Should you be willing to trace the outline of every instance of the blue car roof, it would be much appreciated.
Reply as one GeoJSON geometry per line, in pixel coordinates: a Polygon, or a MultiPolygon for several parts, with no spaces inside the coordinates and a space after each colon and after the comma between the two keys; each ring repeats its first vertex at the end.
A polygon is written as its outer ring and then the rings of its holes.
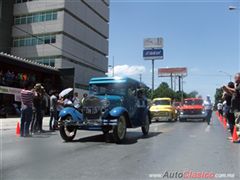
{"type": "Polygon", "coordinates": [[[139,85],[143,87],[146,87],[146,85],[138,81],[128,77],[99,77],[95,78],[92,78],[89,83],[90,84],[97,84],[112,83],[123,83],[134,84],[139,85]]]}

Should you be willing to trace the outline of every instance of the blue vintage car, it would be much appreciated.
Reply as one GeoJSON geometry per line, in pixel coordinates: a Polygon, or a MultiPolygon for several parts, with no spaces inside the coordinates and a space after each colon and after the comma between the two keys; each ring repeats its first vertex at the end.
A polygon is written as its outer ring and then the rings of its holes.
{"type": "Polygon", "coordinates": [[[116,143],[121,143],[125,139],[127,128],[134,128],[141,127],[143,134],[147,135],[149,131],[150,119],[150,114],[148,109],[147,100],[144,95],[144,88],[148,88],[144,84],[130,78],[116,77],[103,77],[99,78],[95,78],[91,79],[89,84],[90,92],[90,96],[84,100],[82,109],[82,113],[73,107],[67,107],[60,112],[59,128],[61,136],[65,141],[72,141],[76,135],[76,131],[81,129],[86,130],[94,130],[101,131],[105,134],[107,134],[111,131],[113,135],[113,138],[116,143]]]}

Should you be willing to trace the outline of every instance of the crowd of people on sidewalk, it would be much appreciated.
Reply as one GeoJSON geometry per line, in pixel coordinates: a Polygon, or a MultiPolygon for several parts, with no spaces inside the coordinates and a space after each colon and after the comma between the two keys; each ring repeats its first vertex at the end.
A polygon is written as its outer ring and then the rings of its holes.
{"type": "Polygon", "coordinates": [[[230,82],[222,87],[223,93],[222,99],[218,102],[217,107],[218,112],[221,116],[225,117],[228,123],[231,135],[231,136],[227,139],[232,140],[233,130],[234,132],[234,126],[240,123],[240,73],[237,73],[235,76],[235,82],[230,82]]]}
{"type": "Polygon", "coordinates": [[[58,90],[52,90],[47,94],[43,86],[39,83],[32,88],[30,81],[25,81],[23,90],[21,92],[21,112],[20,135],[22,137],[31,137],[33,134],[44,133],[43,126],[43,118],[46,111],[49,106],[50,113],[49,126],[49,131],[53,131],[57,129],[57,124],[59,112],[66,106],[73,105],[76,109],[80,109],[84,100],[88,96],[85,93],[81,101],[77,92],[75,92],[73,98],[68,94],[64,96],[59,96],[58,90]]]}
{"type": "Polygon", "coordinates": [[[19,72],[9,71],[11,70],[4,71],[0,69],[0,85],[6,86],[17,87],[21,86],[22,88],[23,83],[26,81],[36,82],[36,75],[32,74],[28,74],[24,72],[19,72]]]}

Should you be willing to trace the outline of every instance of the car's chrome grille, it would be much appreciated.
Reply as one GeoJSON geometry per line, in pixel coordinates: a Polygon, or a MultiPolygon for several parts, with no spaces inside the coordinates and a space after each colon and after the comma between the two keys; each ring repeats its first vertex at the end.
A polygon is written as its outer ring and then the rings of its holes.
{"type": "Polygon", "coordinates": [[[87,98],[84,102],[83,107],[83,114],[84,118],[90,120],[95,119],[99,119],[101,117],[102,113],[102,108],[100,99],[96,97],[91,97],[87,98]]]}
{"type": "Polygon", "coordinates": [[[192,109],[194,110],[184,110],[184,114],[187,115],[197,115],[202,114],[202,110],[196,110],[192,109]]]}

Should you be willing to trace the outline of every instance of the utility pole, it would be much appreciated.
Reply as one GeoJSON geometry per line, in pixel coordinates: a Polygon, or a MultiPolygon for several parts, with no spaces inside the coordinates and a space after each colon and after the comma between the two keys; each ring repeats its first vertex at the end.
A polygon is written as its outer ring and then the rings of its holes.
{"type": "Polygon", "coordinates": [[[153,97],[154,87],[154,59],[152,59],[152,95],[153,97]]]}
{"type": "Polygon", "coordinates": [[[141,79],[139,79],[141,83],[142,81],[142,74],[139,74],[139,78],[141,79]]]}

